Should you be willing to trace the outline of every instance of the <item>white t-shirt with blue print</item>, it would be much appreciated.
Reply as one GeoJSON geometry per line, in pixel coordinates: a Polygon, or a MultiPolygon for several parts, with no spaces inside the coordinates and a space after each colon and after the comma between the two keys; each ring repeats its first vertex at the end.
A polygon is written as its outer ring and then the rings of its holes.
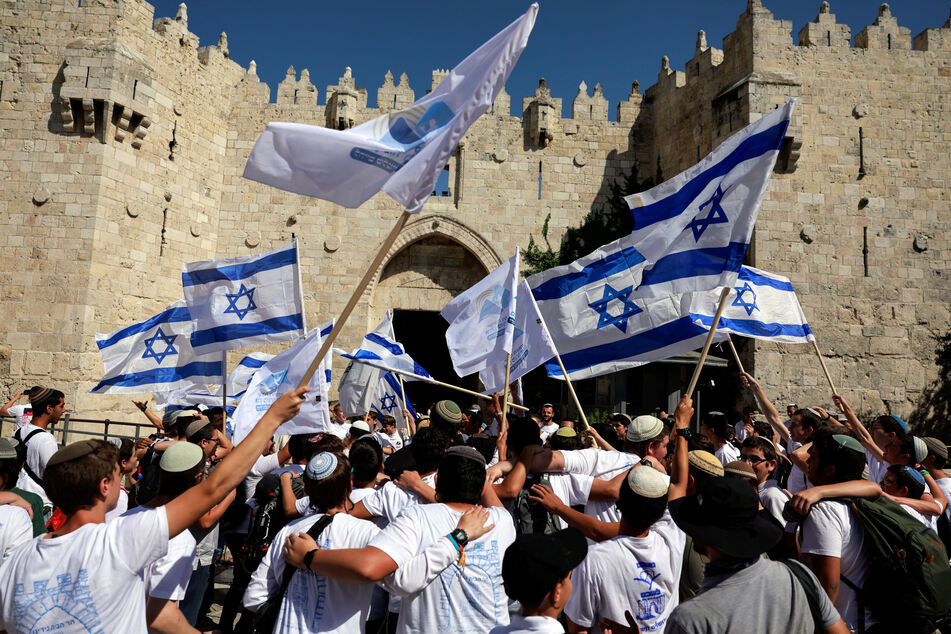
{"type": "MultiPolygon", "coordinates": [[[[503,586],[501,571],[504,552],[516,537],[514,523],[510,514],[501,507],[491,507],[489,522],[495,524],[493,529],[466,547],[464,574],[457,562],[451,564],[422,590],[403,598],[397,630],[398,634],[428,634],[434,632],[487,632],[495,626],[509,624],[508,601],[503,586]]],[[[370,542],[371,546],[381,549],[401,567],[433,544],[442,539],[455,528],[462,513],[444,504],[410,505],[370,542]]]]}

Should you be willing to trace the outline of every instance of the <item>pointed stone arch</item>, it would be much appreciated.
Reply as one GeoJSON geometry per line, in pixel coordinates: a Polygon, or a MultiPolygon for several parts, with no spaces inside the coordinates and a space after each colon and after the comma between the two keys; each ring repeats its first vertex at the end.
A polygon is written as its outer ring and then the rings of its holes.
{"type": "Polygon", "coordinates": [[[397,309],[438,311],[453,297],[473,284],[500,265],[502,260],[489,243],[477,233],[456,219],[441,215],[427,215],[408,222],[387,254],[383,263],[368,286],[365,297],[368,301],[368,327],[372,327],[381,320],[385,311],[390,308],[397,309]]]}

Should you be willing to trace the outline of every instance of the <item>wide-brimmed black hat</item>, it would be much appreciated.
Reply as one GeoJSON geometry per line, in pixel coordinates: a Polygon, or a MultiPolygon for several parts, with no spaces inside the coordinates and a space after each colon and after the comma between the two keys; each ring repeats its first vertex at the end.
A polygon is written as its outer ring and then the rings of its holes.
{"type": "Polygon", "coordinates": [[[730,556],[740,558],[752,558],[765,552],[777,544],[782,537],[783,528],[766,510],[758,511],[758,496],[746,482],[731,478],[712,478],[702,484],[697,495],[678,499],[669,503],[669,510],[677,526],[696,541],[716,549],[730,556]]]}
{"type": "Polygon", "coordinates": [[[550,534],[524,534],[518,537],[506,550],[503,558],[502,571],[504,589],[510,598],[527,604],[532,607],[536,606],[553,587],[583,561],[588,551],[587,542],[582,533],[576,528],[567,528],[550,534]]]}

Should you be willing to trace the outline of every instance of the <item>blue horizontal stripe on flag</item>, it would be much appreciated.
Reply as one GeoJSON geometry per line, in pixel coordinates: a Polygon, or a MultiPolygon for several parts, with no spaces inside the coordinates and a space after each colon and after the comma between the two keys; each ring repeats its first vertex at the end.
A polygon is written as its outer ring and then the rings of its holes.
{"type": "Polygon", "coordinates": [[[257,359],[249,356],[242,359],[238,366],[241,366],[251,368],[259,368],[264,366],[268,361],[257,359]]]}
{"type": "Polygon", "coordinates": [[[222,364],[220,360],[211,362],[199,361],[192,362],[180,367],[158,368],[152,370],[120,375],[102,380],[92,391],[97,391],[102,388],[113,386],[122,386],[129,387],[167,383],[172,383],[185,378],[194,377],[222,377],[222,364]]]}
{"type": "Polygon", "coordinates": [[[757,274],[746,267],[742,267],[739,274],[738,279],[747,281],[759,286],[768,286],[782,291],[795,292],[791,283],[757,274]]]}
{"type": "Polygon", "coordinates": [[[320,333],[321,337],[325,337],[331,333],[333,329],[335,323],[331,322],[327,327],[320,331],[320,333]]]}
{"type": "Polygon", "coordinates": [[[191,346],[196,348],[210,344],[263,335],[280,333],[295,330],[303,329],[303,317],[301,313],[278,317],[254,323],[225,325],[198,331],[191,333],[191,346]]]}
{"type": "Polygon", "coordinates": [[[660,259],[650,268],[643,273],[641,286],[646,286],[663,283],[681,278],[720,274],[724,271],[737,271],[741,269],[744,256],[748,245],[744,243],[731,242],[728,246],[696,249],[674,253],[660,259]]]}
{"type": "MultiPolygon", "coordinates": [[[[695,336],[704,334],[709,331],[694,323],[690,317],[686,316],[634,335],[625,339],[578,350],[560,355],[569,374],[603,363],[618,362],[637,357],[695,336]]],[[[549,376],[562,375],[556,360],[553,359],[545,363],[549,376]]]]}
{"type": "Polygon", "coordinates": [[[382,361],[382,358],[378,355],[372,352],[362,349],[358,349],[357,354],[344,354],[340,356],[348,358],[357,360],[361,360],[382,361]]]}
{"type": "Polygon", "coordinates": [[[158,326],[165,323],[176,323],[193,321],[186,306],[181,306],[164,311],[144,321],[129,326],[116,332],[106,339],[96,341],[99,350],[109,347],[130,336],[148,331],[154,327],[158,326]]]}
{"type": "Polygon", "coordinates": [[[212,282],[227,280],[232,281],[237,281],[248,278],[258,273],[295,264],[297,260],[297,247],[266,255],[251,262],[229,266],[196,270],[182,273],[182,282],[184,287],[205,284],[212,282]]]}
{"type": "Polygon", "coordinates": [[[414,362],[414,368],[413,372],[420,376],[427,377],[431,377],[427,371],[414,362]]]}
{"type": "Polygon", "coordinates": [[[717,163],[687,182],[679,191],[644,207],[639,207],[632,210],[634,231],[640,230],[653,224],[667,220],[680,214],[712,181],[725,175],[741,163],[771,151],[779,149],[789,123],[787,119],[776,125],[751,136],[740,143],[732,152],[717,163]]]}
{"type": "Polygon", "coordinates": [[[365,336],[365,339],[374,343],[385,349],[394,355],[399,356],[404,354],[404,350],[400,344],[393,342],[391,342],[385,338],[375,333],[370,333],[365,336]]]}
{"type": "Polygon", "coordinates": [[[559,299],[583,287],[597,282],[625,270],[633,267],[645,261],[644,256],[633,247],[628,247],[609,255],[586,266],[580,271],[551,278],[531,289],[536,301],[559,299]]]}
{"type": "MultiPolygon", "coordinates": [[[[734,319],[721,317],[718,328],[727,328],[736,333],[759,337],[780,337],[778,336],[805,338],[813,333],[807,324],[793,324],[767,323],[751,319],[734,319]]],[[[708,328],[712,325],[713,316],[699,314],[690,314],[693,319],[699,321],[708,328]]]]}

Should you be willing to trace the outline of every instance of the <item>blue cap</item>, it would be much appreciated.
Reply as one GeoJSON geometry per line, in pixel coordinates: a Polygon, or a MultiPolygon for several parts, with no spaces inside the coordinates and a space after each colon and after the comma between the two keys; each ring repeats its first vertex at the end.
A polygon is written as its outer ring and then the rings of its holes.
{"type": "Polygon", "coordinates": [[[904,470],[909,474],[919,483],[923,486],[926,486],[926,482],[922,474],[915,469],[908,466],[904,466],[904,470]]]}
{"type": "Polygon", "coordinates": [[[901,418],[897,416],[892,414],[890,417],[898,423],[901,428],[903,432],[907,434],[909,430],[907,423],[901,418]]]}

